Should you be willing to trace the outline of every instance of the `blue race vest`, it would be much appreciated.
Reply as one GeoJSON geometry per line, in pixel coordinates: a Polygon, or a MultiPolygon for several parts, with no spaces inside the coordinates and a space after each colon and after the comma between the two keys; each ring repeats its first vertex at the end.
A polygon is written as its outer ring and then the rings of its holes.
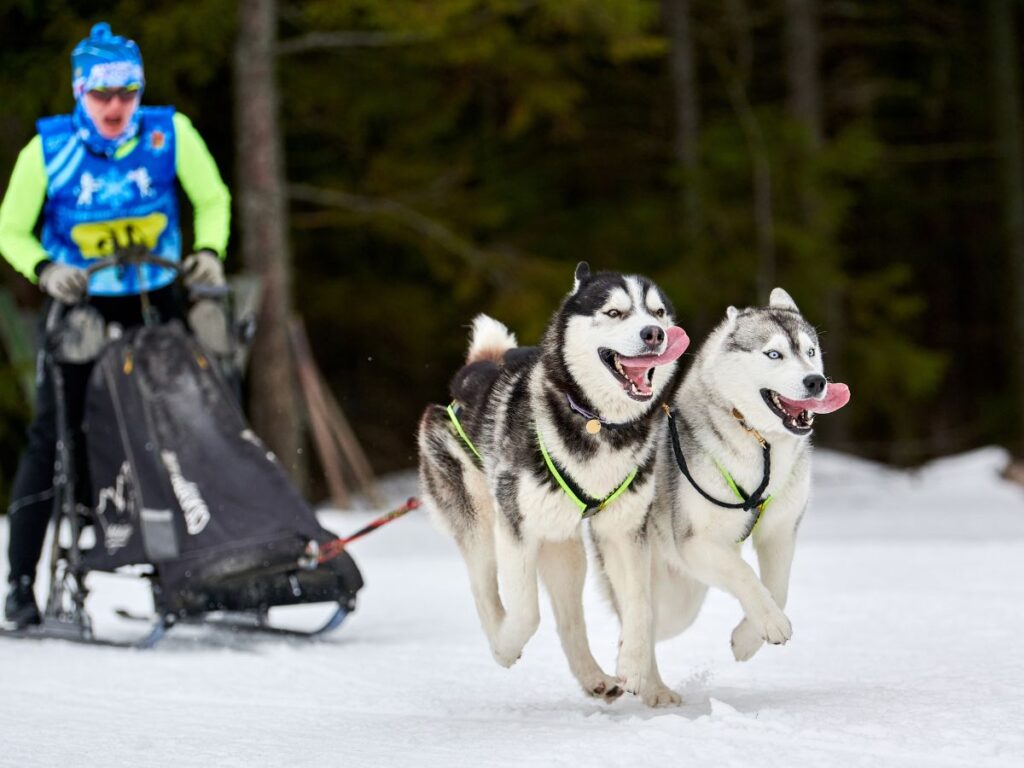
{"type": "MultiPolygon", "coordinates": [[[[176,185],[175,134],[172,119],[175,109],[167,107],[140,107],[140,128],[134,146],[130,141],[115,158],[102,157],[89,151],[78,136],[68,115],[45,118],[36,123],[42,142],[48,182],[42,234],[42,246],[54,261],[82,267],[112,254],[117,246],[143,243],[158,257],[177,262],[182,258],[176,185]]],[[[134,268],[100,270],[90,278],[90,292],[97,295],[116,296],[131,295],[160,288],[173,282],[172,270],[145,265],[141,270],[134,268]]]]}

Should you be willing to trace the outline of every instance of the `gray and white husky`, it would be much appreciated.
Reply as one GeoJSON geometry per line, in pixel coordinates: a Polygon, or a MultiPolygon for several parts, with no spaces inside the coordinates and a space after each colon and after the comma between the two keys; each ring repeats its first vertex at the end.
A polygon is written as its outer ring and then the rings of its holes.
{"type": "Polygon", "coordinates": [[[655,625],[658,640],[673,636],[687,628],[695,618],[709,585],[726,590],[739,600],[745,615],[731,635],[732,649],[736,660],[749,660],[765,642],[784,645],[793,633],[785,609],[797,529],[809,503],[811,436],[816,413],[828,413],[844,406],[850,397],[846,385],[826,381],[817,334],[786,291],[778,287],[771,292],[769,306],[739,310],[729,306],[726,317],[703,344],[674,399],[668,430],[678,438],[675,447],[668,435],[659,448],[657,498],[650,525],[654,567],[655,625]],[[760,577],[740,555],[741,544],[749,537],[753,539],[760,570],[760,577]]]}
{"type": "Polygon", "coordinates": [[[495,660],[507,668],[516,662],[539,623],[538,573],[549,593],[559,634],[571,671],[588,694],[611,701],[626,690],[654,704],[671,693],[654,674],[650,585],[651,565],[645,530],[654,497],[655,426],[665,418],[660,405],[677,383],[676,362],[690,340],[674,323],[672,306],[660,289],[647,278],[605,271],[592,274],[585,262],[576,267],[573,289],[551,319],[539,348],[518,348],[515,338],[502,324],[482,314],[474,320],[467,361],[451,384],[452,406],[428,406],[420,422],[419,439],[421,485],[436,525],[454,537],[466,563],[476,607],[495,660]],[[593,658],[587,639],[582,600],[587,560],[581,536],[582,520],[589,517],[622,623],[616,678],[606,674],[593,658]]]}

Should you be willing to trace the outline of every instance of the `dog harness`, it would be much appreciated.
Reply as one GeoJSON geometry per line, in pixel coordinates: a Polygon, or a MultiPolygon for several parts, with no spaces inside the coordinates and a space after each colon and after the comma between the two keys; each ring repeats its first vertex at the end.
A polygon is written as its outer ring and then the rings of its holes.
{"type": "Polygon", "coordinates": [[[638,474],[638,469],[634,469],[618,487],[602,500],[597,500],[590,496],[560,470],[545,447],[539,429],[535,428],[539,448],[550,473],[572,502],[579,508],[584,519],[591,517],[602,510],[627,490],[638,474]]]}
{"type": "Polygon", "coordinates": [[[454,401],[448,405],[446,410],[451,421],[457,433],[471,452],[474,458],[474,463],[481,467],[483,466],[483,459],[481,455],[466,433],[458,418],[457,414],[458,410],[457,403],[454,401]]]}
{"type": "Polygon", "coordinates": [[[668,405],[662,405],[669,422],[670,443],[680,471],[698,493],[713,504],[728,509],[741,509],[748,512],[757,510],[748,527],[736,543],[743,543],[752,533],[773,496],[763,496],[769,484],[771,464],[770,457],[771,448],[769,443],[754,429],[746,424],[744,417],[738,410],[733,409],[733,415],[744,429],[753,435],[762,447],[763,457],[763,474],[761,482],[753,494],[747,494],[743,488],[738,485],[725,467],[712,457],[714,463],[733,492],[740,499],[740,503],[727,503],[714,498],[700,487],[689,471],[680,443],[674,417],[668,405]]]}
{"type": "MultiPolygon", "coordinates": [[[[595,499],[584,491],[559,468],[548,452],[540,435],[539,430],[535,430],[540,451],[549,471],[558,484],[574,504],[579,508],[584,519],[591,517],[606,507],[627,490],[638,474],[638,469],[634,469],[614,491],[602,500],[595,499]]],[[[446,409],[450,420],[457,433],[471,453],[475,463],[482,468],[483,462],[482,456],[466,433],[458,417],[458,404],[453,401],[446,409]]]]}

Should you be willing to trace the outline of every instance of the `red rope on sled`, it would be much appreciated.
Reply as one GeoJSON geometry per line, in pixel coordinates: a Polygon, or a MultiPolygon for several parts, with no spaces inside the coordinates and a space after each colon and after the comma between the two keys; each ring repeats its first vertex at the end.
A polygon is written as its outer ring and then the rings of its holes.
{"type": "Polygon", "coordinates": [[[336,557],[352,542],[364,536],[420,507],[421,503],[416,497],[410,497],[404,504],[374,520],[348,537],[341,537],[327,542],[321,545],[317,562],[321,564],[336,557]]]}

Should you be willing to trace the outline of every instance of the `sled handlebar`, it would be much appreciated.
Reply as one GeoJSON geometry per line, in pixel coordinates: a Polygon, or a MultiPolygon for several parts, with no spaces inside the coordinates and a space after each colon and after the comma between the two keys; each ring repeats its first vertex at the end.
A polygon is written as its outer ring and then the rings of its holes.
{"type": "Polygon", "coordinates": [[[120,249],[113,255],[102,259],[92,264],[85,270],[90,277],[94,274],[105,269],[132,265],[136,266],[143,265],[151,265],[173,270],[176,276],[181,270],[180,263],[154,256],[147,248],[136,246],[120,249]]]}
{"type": "MultiPolygon", "coordinates": [[[[97,260],[83,269],[89,278],[103,270],[112,268],[139,267],[148,265],[162,268],[172,271],[175,281],[179,279],[182,273],[182,263],[169,260],[155,255],[144,245],[133,243],[129,245],[117,248],[112,255],[97,260]]],[[[205,298],[222,299],[231,292],[227,286],[192,285],[189,289],[189,296],[194,299],[205,298]]],[[[61,319],[69,307],[54,300],[46,322],[46,333],[51,336],[55,333],[61,319]]],[[[146,297],[148,289],[141,291],[144,318],[151,311],[146,297]]],[[[85,301],[92,295],[87,286],[86,291],[81,300],[85,301]]]]}

